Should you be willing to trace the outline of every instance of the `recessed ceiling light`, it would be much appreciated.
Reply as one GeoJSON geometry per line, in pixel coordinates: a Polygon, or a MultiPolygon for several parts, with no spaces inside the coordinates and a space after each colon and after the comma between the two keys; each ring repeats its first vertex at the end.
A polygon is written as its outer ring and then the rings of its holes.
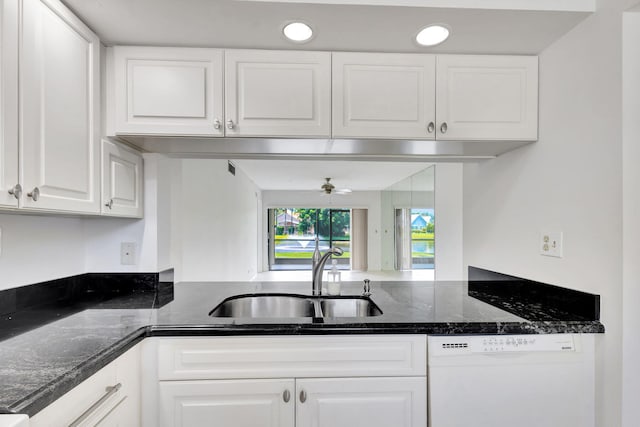
{"type": "Polygon", "coordinates": [[[303,43],[308,41],[312,38],[313,34],[312,28],[308,25],[302,22],[292,22],[284,26],[283,31],[285,37],[291,41],[299,43],[303,43]]]}
{"type": "Polygon", "coordinates": [[[424,46],[434,46],[439,44],[443,42],[448,38],[450,33],[449,29],[441,25],[431,25],[422,29],[416,36],[416,41],[419,45],[424,46]]]}

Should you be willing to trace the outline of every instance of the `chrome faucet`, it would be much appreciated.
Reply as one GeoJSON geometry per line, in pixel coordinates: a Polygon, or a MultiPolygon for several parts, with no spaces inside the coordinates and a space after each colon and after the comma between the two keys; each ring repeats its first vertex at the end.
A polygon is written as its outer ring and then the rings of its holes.
{"type": "Polygon", "coordinates": [[[321,295],[322,291],[322,278],[325,264],[329,258],[332,254],[339,256],[343,254],[343,250],[337,247],[332,247],[322,256],[318,262],[313,265],[312,272],[312,295],[321,295]]]}

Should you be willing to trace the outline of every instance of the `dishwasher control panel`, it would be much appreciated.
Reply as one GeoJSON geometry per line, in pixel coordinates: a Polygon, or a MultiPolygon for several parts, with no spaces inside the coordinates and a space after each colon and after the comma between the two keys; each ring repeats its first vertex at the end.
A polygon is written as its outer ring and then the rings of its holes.
{"type": "Polygon", "coordinates": [[[433,356],[444,355],[457,355],[491,353],[524,352],[552,352],[562,351],[571,352],[576,350],[576,345],[573,334],[551,334],[547,335],[513,335],[469,336],[429,337],[429,354],[433,356]]]}

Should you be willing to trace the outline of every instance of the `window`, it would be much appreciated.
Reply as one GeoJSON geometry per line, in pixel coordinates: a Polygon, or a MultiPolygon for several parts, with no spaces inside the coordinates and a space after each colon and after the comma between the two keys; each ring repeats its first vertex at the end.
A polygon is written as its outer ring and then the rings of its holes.
{"type": "MultiPolygon", "coordinates": [[[[269,222],[269,270],[310,270],[315,246],[315,237],[319,238],[319,248],[322,254],[330,247],[339,247],[344,251],[343,255],[338,257],[331,256],[337,261],[338,268],[342,270],[349,270],[351,266],[351,209],[290,208],[276,208],[268,210],[269,222]]],[[[329,262],[325,268],[330,268],[329,262]]]]}

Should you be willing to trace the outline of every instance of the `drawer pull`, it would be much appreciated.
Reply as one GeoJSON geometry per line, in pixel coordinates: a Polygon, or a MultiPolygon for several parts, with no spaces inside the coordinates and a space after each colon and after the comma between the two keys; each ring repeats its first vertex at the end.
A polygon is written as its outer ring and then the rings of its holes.
{"type": "Polygon", "coordinates": [[[103,403],[107,400],[114,394],[118,392],[123,385],[119,382],[117,385],[111,386],[106,387],[104,395],[83,413],[74,421],[68,427],[75,427],[80,425],[84,421],[88,418],[97,410],[101,407],[103,403]]]}
{"type": "Polygon", "coordinates": [[[300,401],[301,403],[305,403],[307,399],[307,394],[303,389],[300,393],[300,401]]]}

